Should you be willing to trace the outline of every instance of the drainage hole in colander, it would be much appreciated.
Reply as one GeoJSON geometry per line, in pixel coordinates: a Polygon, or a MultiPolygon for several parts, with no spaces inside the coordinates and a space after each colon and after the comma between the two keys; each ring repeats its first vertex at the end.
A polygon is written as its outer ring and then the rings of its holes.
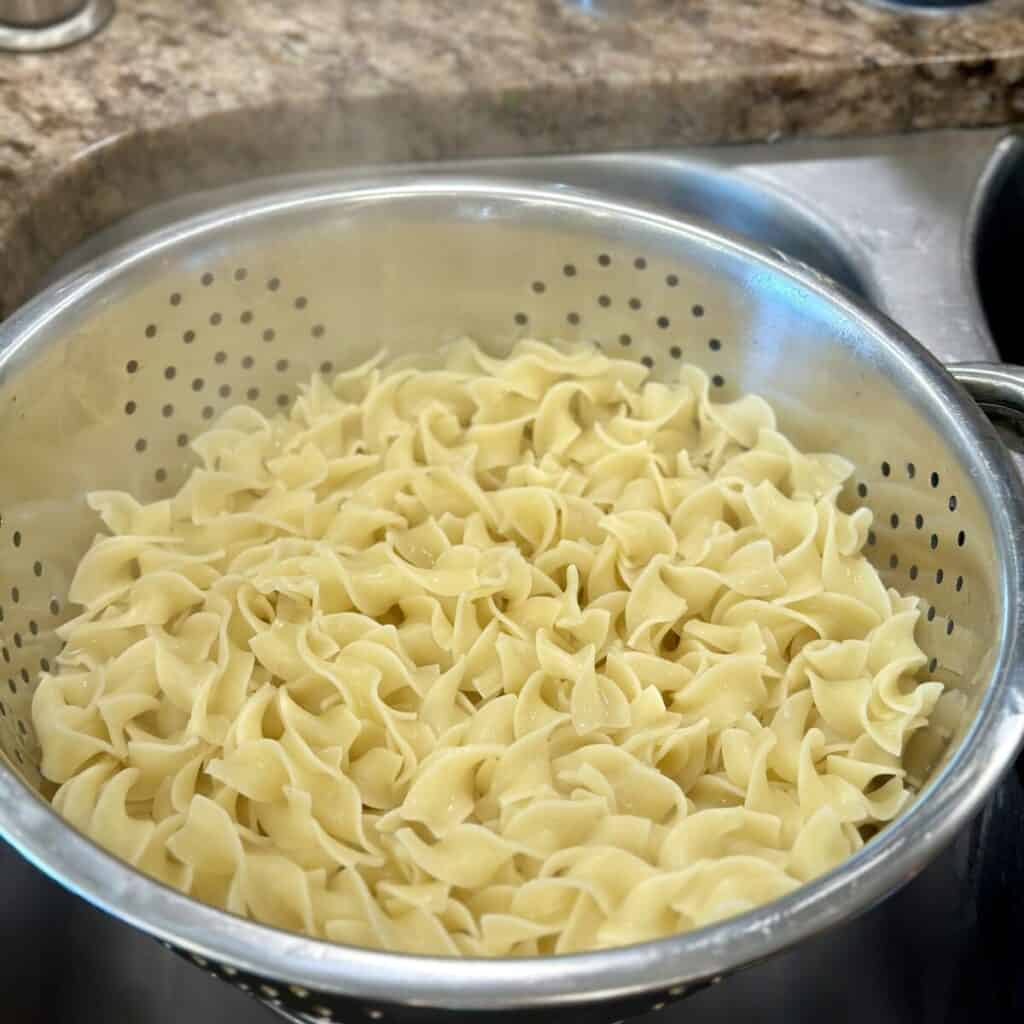
{"type": "Polygon", "coordinates": [[[909,577],[912,581],[918,579],[919,570],[918,566],[915,564],[910,567],[909,573],[909,577]]]}
{"type": "Polygon", "coordinates": [[[204,420],[209,420],[213,418],[215,410],[212,406],[208,405],[202,408],[201,415],[204,420]]]}
{"type": "Polygon", "coordinates": [[[956,495],[951,495],[948,500],[948,507],[950,512],[955,512],[958,506],[958,500],[956,495]]]}
{"type": "Polygon", "coordinates": [[[869,530],[867,539],[869,546],[873,546],[876,544],[877,540],[876,534],[873,530],[869,530]]]}
{"type": "Polygon", "coordinates": [[[208,287],[213,284],[214,279],[214,275],[209,272],[205,272],[202,276],[200,280],[203,287],[208,287]]]}
{"type": "Polygon", "coordinates": [[[246,396],[249,401],[254,401],[258,399],[260,393],[259,388],[255,387],[251,387],[246,391],[246,396]]]}
{"type": "Polygon", "coordinates": [[[275,364],[275,370],[278,372],[286,372],[289,368],[289,364],[288,360],[283,358],[278,360],[275,364]]]}
{"type": "Polygon", "coordinates": [[[156,324],[150,323],[145,328],[144,334],[147,339],[152,339],[156,337],[158,328],[156,324]]]}
{"type": "Polygon", "coordinates": [[[311,329],[311,336],[317,339],[322,338],[325,333],[325,326],[322,324],[316,324],[311,329]]]}
{"type": "Polygon", "coordinates": [[[605,253],[598,254],[597,260],[598,264],[603,267],[608,267],[611,263],[611,258],[609,254],[605,253]]]}
{"type": "Polygon", "coordinates": [[[236,269],[233,276],[235,281],[240,282],[246,279],[248,275],[246,268],[243,267],[236,269]]]}
{"type": "Polygon", "coordinates": [[[60,604],[57,598],[51,598],[49,605],[49,610],[52,616],[57,616],[60,612],[60,604]]]}
{"type": "Polygon", "coordinates": [[[6,717],[7,711],[5,706],[1,700],[0,702],[0,717],[6,717]]]}
{"type": "Polygon", "coordinates": [[[649,369],[653,369],[654,365],[654,361],[652,357],[648,355],[644,355],[641,360],[642,364],[649,369]]]}
{"type": "Polygon", "coordinates": [[[244,310],[240,315],[240,322],[243,324],[248,324],[252,322],[254,316],[252,310],[244,310]]]}
{"type": "Polygon", "coordinates": [[[169,403],[163,406],[161,411],[163,418],[169,418],[173,415],[174,411],[174,406],[169,403]]]}
{"type": "Polygon", "coordinates": [[[725,385],[725,378],[719,374],[714,374],[711,379],[713,386],[720,388],[725,385]]]}
{"type": "Polygon", "coordinates": [[[647,263],[646,259],[642,257],[635,258],[633,263],[634,267],[638,270],[642,270],[646,269],[647,263]]]}
{"type": "Polygon", "coordinates": [[[890,524],[893,529],[899,528],[900,519],[898,513],[892,513],[890,517],[890,524]]]}
{"type": "Polygon", "coordinates": [[[30,633],[34,636],[38,635],[39,631],[39,627],[37,622],[33,618],[28,624],[30,633]]]}
{"type": "Polygon", "coordinates": [[[277,395],[276,400],[276,404],[280,407],[284,408],[288,405],[290,400],[288,395],[283,393],[277,395]]]}
{"type": "Polygon", "coordinates": [[[126,415],[133,415],[137,408],[136,402],[130,400],[125,404],[124,411],[126,415]]]}
{"type": "Polygon", "coordinates": [[[546,290],[546,284],[542,281],[539,280],[532,282],[531,287],[532,291],[536,294],[543,294],[546,290]]]}
{"type": "Polygon", "coordinates": [[[160,467],[155,471],[154,476],[155,480],[159,483],[163,483],[167,478],[167,473],[165,468],[160,467]]]}
{"type": "Polygon", "coordinates": [[[8,678],[8,686],[12,694],[17,695],[17,688],[15,682],[13,678],[8,678]]]}
{"type": "Polygon", "coordinates": [[[129,360],[125,365],[125,369],[128,374],[133,374],[138,371],[139,365],[136,360],[129,360]]]}
{"type": "Polygon", "coordinates": [[[942,585],[944,578],[944,569],[940,568],[936,570],[935,579],[936,585],[942,585]]]}
{"type": "Polygon", "coordinates": [[[218,395],[222,398],[227,398],[231,396],[232,390],[230,385],[226,384],[222,384],[218,389],[218,395]]]}
{"type": "Polygon", "coordinates": [[[624,333],[619,336],[619,342],[621,346],[625,347],[629,347],[632,343],[632,337],[628,334],[624,333]]]}
{"type": "Polygon", "coordinates": [[[964,547],[966,539],[966,535],[964,531],[960,530],[957,535],[956,542],[959,547],[964,547]]]}
{"type": "Polygon", "coordinates": [[[893,553],[889,559],[889,565],[890,569],[896,569],[899,564],[899,559],[897,554],[893,553]]]}
{"type": "Polygon", "coordinates": [[[954,620],[952,618],[947,622],[946,629],[946,633],[948,637],[953,633],[955,626],[954,620]]]}
{"type": "Polygon", "coordinates": [[[521,312],[517,312],[514,316],[514,322],[522,327],[528,323],[528,317],[525,313],[521,312]]]}
{"type": "Polygon", "coordinates": [[[868,493],[868,488],[867,484],[863,482],[859,482],[856,489],[858,496],[863,499],[867,497],[868,493]]]}
{"type": "Polygon", "coordinates": [[[29,684],[31,678],[27,668],[22,668],[19,673],[21,679],[25,684],[29,684]]]}
{"type": "Polygon", "coordinates": [[[955,589],[957,592],[961,592],[963,588],[964,582],[964,576],[958,576],[955,582],[955,589]]]}
{"type": "Polygon", "coordinates": [[[198,377],[193,379],[191,386],[194,392],[199,392],[203,390],[205,383],[203,378],[198,377]]]}
{"type": "Polygon", "coordinates": [[[578,313],[574,312],[570,312],[567,316],[567,322],[572,325],[578,325],[580,322],[580,317],[578,313]]]}
{"type": "Polygon", "coordinates": [[[178,435],[176,440],[178,447],[184,448],[189,442],[189,438],[187,434],[182,433],[178,435]]]}
{"type": "Polygon", "coordinates": [[[674,274],[669,274],[666,278],[666,285],[673,288],[678,286],[679,282],[678,276],[674,274]]]}
{"type": "Polygon", "coordinates": [[[39,578],[42,576],[43,570],[43,564],[39,561],[35,561],[33,564],[33,572],[36,577],[39,578]]]}
{"type": "Polygon", "coordinates": [[[262,338],[264,342],[273,342],[276,336],[276,331],[272,328],[266,328],[262,333],[262,338]]]}
{"type": "Polygon", "coordinates": [[[721,350],[722,346],[721,340],[717,338],[711,338],[708,343],[709,349],[716,352],[721,350]]]}
{"type": "Polygon", "coordinates": [[[641,300],[637,297],[632,297],[628,300],[628,304],[631,310],[637,311],[642,308],[642,304],[641,300]]]}
{"type": "Polygon", "coordinates": [[[224,364],[227,360],[227,353],[221,349],[220,351],[216,352],[214,356],[214,362],[219,365],[224,364]]]}
{"type": "Polygon", "coordinates": [[[276,291],[279,289],[281,284],[280,279],[275,276],[269,279],[266,286],[269,291],[276,291]]]}
{"type": "Polygon", "coordinates": [[[213,312],[209,318],[209,322],[211,326],[219,326],[222,322],[222,314],[219,312],[213,312]]]}
{"type": "Polygon", "coordinates": [[[299,296],[295,298],[293,305],[296,310],[302,310],[306,308],[308,304],[308,300],[306,296],[299,296]]]}
{"type": "Polygon", "coordinates": [[[20,531],[15,531],[12,536],[12,542],[15,548],[20,547],[22,540],[22,536],[20,531]]]}
{"type": "Polygon", "coordinates": [[[937,472],[933,471],[930,477],[930,481],[932,488],[938,488],[940,481],[940,477],[937,472]]]}
{"type": "Polygon", "coordinates": [[[136,452],[141,453],[145,452],[148,446],[147,442],[145,438],[138,438],[135,443],[135,448],[136,452]]]}
{"type": "Polygon", "coordinates": [[[923,514],[919,513],[915,517],[915,527],[919,530],[923,529],[924,523],[924,519],[923,514]]]}
{"type": "Polygon", "coordinates": [[[241,365],[243,369],[251,369],[254,365],[255,360],[252,356],[248,355],[242,358],[241,365]]]}
{"type": "Polygon", "coordinates": [[[681,358],[682,354],[682,350],[680,346],[672,346],[670,349],[670,353],[671,357],[677,360],[681,358]]]}
{"type": "Polygon", "coordinates": [[[884,477],[889,477],[891,473],[891,465],[887,461],[883,461],[880,466],[881,472],[884,477]]]}
{"type": "Polygon", "coordinates": [[[563,266],[563,272],[564,276],[569,277],[574,277],[577,272],[575,265],[571,264],[567,264],[563,266]]]}
{"type": "Polygon", "coordinates": [[[656,323],[659,329],[667,329],[670,325],[670,319],[666,316],[659,316],[656,321],[656,323]]]}
{"type": "Polygon", "coordinates": [[[937,612],[935,605],[929,607],[926,617],[927,621],[931,622],[935,619],[937,612]]]}
{"type": "Polygon", "coordinates": [[[611,306],[612,299],[606,294],[600,294],[597,299],[598,305],[603,308],[607,308],[611,306]]]}
{"type": "Polygon", "coordinates": [[[177,372],[176,366],[170,365],[165,368],[164,373],[165,378],[169,381],[175,379],[177,372]]]}
{"type": "Polygon", "coordinates": [[[916,475],[916,465],[912,462],[907,462],[906,469],[907,475],[909,479],[914,479],[916,475]]]}
{"type": "Polygon", "coordinates": [[[704,316],[705,312],[704,306],[700,304],[693,304],[691,311],[692,315],[696,318],[700,318],[704,316]]]}
{"type": "Polygon", "coordinates": [[[20,592],[17,586],[11,588],[11,598],[14,603],[19,603],[20,599],[20,592]]]}
{"type": "Polygon", "coordinates": [[[328,374],[334,371],[334,365],[331,361],[327,360],[321,363],[320,368],[321,373],[328,374]]]}
{"type": "Polygon", "coordinates": [[[937,535],[933,533],[930,537],[929,545],[932,550],[937,550],[939,543],[939,539],[937,535]]]}
{"type": "Polygon", "coordinates": [[[22,638],[20,632],[14,632],[12,637],[15,647],[19,649],[22,647],[22,638]]]}
{"type": "Polygon", "coordinates": [[[182,301],[182,296],[180,292],[175,292],[170,295],[169,300],[170,304],[175,307],[180,305],[182,301]]]}

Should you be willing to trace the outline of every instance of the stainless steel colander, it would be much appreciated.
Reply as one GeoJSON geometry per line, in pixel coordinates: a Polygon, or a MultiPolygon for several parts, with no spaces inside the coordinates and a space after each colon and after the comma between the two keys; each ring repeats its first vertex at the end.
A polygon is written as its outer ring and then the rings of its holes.
{"type": "MultiPolygon", "coordinates": [[[[1024,677],[1018,640],[1024,624],[1024,493],[1008,452],[967,392],[913,340],[803,267],[693,225],[565,190],[437,178],[279,193],[182,224],[116,252],[40,296],[0,328],[0,833],[43,870],[94,903],[162,940],[200,965],[301,1020],[426,1020],[442,1009],[495,1014],[571,1012],[574,1020],[605,1021],[662,1006],[734,969],[813,934],[869,906],[916,874],[975,811],[1014,756],[1024,729],[1024,677]],[[640,946],[562,958],[458,961],[370,952],[283,933],[199,904],[136,873],[63,823],[44,801],[29,708],[34,681],[59,650],[54,628],[72,613],[65,600],[73,568],[99,525],[82,498],[92,489],[122,488],[148,500],[179,488],[192,462],[188,443],[227,407],[245,401],[269,413],[288,404],[312,371],[347,367],[384,347],[396,355],[428,349],[467,333],[499,352],[520,336],[575,338],[647,364],[656,377],[671,378],[681,359],[702,365],[722,397],[753,390],[773,402],[784,430],[805,449],[841,452],[858,466],[847,497],[876,513],[868,551],[887,583],[925,599],[919,638],[935,675],[963,696],[963,713],[948,745],[936,732],[922,734],[910,756],[930,780],[910,810],[837,870],[776,903],[703,930],[640,946]]],[[[1024,408],[1024,382],[1007,368],[975,367],[959,373],[988,409],[1015,420],[1024,408]]]]}

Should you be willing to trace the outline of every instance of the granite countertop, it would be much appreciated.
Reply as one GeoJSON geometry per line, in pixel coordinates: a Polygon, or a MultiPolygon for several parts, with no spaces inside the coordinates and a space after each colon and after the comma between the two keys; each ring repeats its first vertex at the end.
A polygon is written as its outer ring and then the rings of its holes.
{"type": "Polygon", "coordinates": [[[952,14],[911,15],[855,0],[398,0],[119,0],[118,13],[102,34],[69,50],[36,56],[0,56],[0,317],[22,301],[52,262],[84,236],[154,200],[251,176],[348,163],[771,139],[794,135],[867,134],[1024,120],[1024,0],[996,0],[952,14]]]}

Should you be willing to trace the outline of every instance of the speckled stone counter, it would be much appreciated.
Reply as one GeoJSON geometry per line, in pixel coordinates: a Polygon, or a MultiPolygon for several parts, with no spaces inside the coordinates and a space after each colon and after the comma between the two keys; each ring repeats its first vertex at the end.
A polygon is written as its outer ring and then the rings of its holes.
{"type": "Polygon", "coordinates": [[[786,136],[865,134],[1024,120],[1024,0],[997,0],[950,15],[910,15],[856,0],[365,0],[121,0],[116,18],[99,36],[70,50],[30,57],[0,54],[0,316],[20,303],[55,257],[90,233],[156,199],[253,176],[349,163],[769,139],[786,136]]]}

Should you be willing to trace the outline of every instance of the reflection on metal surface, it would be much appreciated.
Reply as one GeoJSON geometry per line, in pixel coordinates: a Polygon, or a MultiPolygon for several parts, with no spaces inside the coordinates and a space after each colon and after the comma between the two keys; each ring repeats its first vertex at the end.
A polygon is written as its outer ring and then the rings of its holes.
{"type": "Polygon", "coordinates": [[[114,0],[22,0],[0,0],[0,51],[32,53],[60,49],[85,40],[105,26],[114,13],[114,0]]]}

